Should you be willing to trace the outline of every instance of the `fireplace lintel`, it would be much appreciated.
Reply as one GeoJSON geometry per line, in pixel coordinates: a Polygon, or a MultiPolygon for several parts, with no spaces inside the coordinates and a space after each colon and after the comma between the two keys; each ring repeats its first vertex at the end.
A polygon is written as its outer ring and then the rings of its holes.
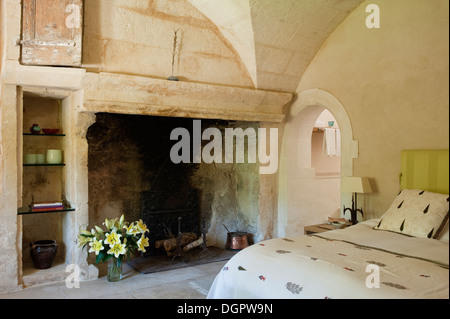
{"type": "Polygon", "coordinates": [[[84,103],[81,111],[150,115],[161,116],[217,119],[248,121],[270,122],[281,123],[285,117],[284,108],[292,99],[293,95],[289,93],[275,92],[198,83],[178,81],[172,81],[129,75],[106,73],[87,73],[84,79],[84,103]]]}

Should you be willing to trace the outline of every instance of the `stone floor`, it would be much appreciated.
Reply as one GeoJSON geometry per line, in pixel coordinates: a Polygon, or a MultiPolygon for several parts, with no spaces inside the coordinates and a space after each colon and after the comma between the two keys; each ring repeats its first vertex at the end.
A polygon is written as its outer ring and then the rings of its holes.
{"type": "Polygon", "coordinates": [[[226,261],[217,262],[184,268],[147,274],[141,274],[128,265],[124,264],[123,268],[124,278],[119,282],[112,283],[107,281],[105,277],[101,277],[97,280],[80,282],[80,288],[68,288],[64,282],[29,287],[21,290],[4,294],[0,294],[0,299],[205,299],[215,277],[226,262],[226,261]]]}

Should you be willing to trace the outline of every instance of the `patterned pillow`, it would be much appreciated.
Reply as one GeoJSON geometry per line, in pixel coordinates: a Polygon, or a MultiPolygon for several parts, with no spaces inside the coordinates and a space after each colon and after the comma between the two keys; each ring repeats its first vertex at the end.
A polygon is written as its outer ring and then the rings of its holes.
{"type": "Polygon", "coordinates": [[[378,225],[373,228],[376,229],[391,231],[416,237],[431,238],[437,238],[444,227],[449,217],[449,195],[441,194],[420,190],[413,190],[403,189],[393,202],[390,207],[382,217],[378,225]]]}

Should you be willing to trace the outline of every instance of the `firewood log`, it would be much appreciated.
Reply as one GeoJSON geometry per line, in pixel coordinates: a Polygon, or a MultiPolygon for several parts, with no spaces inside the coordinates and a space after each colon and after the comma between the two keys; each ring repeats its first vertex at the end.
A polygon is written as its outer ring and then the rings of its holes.
{"type": "Polygon", "coordinates": [[[155,248],[159,248],[163,247],[164,243],[165,240],[157,240],[155,243],[155,248]]]}
{"type": "MultiPolygon", "coordinates": [[[[180,243],[180,247],[182,247],[193,241],[197,239],[197,235],[194,233],[185,233],[181,235],[180,243]]],[[[165,240],[163,245],[166,252],[168,252],[172,250],[177,248],[177,242],[178,238],[170,238],[172,239],[165,240]]]]}
{"type": "Polygon", "coordinates": [[[203,237],[200,237],[200,238],[190,243],[183,247],[183,251],[186,252],[196,247],[197,247],[203,243],[203,237]]]}

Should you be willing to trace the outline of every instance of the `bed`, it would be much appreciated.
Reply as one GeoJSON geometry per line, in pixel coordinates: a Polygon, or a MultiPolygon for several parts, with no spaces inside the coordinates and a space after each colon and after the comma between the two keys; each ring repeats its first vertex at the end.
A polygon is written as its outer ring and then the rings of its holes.
{"type": "Polygon", "coordinates": [[[448,224],[449,208],[448,185],[448,150],[415,150],[402,152],[401,190],[383,216],[378,219],[368,220],[346,228],[333,230],[318,234],[271,239],[257,243],[239,252],[225,264],[215,279],[208,294],[208,298],[229,299],[289,299],[293,298],[316,299],[367,298],[440,299],[449,299],[449,235],[448,224]]]}

